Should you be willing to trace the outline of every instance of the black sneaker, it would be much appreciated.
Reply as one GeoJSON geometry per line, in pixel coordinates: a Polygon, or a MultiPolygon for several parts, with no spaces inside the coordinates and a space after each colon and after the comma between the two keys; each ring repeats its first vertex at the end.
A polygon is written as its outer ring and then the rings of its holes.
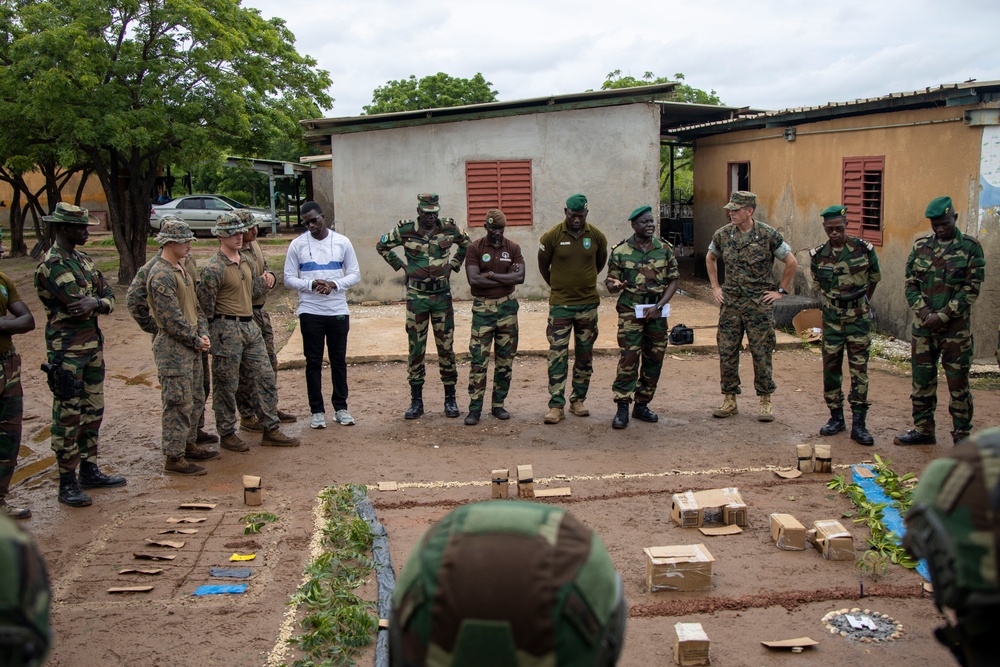
{"type": "Polygon", "coordinates": [[[917,430],[911,429],[904,433],[895,437],[893,441],[895,445],[905,446],[916,445],[932,445],[936,444],[936,439],[934,434],[925,434],[917,430]]]}

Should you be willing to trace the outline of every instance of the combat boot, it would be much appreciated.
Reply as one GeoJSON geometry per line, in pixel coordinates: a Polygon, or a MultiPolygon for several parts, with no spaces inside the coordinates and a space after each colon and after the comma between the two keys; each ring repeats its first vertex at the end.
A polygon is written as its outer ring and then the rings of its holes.
{"type": "Polygon", "coordinates": [[[196,442],[200,444],[212,444],[220,441],[217,435],[209,433],[200,428],[197,431],[196,442]]]}
{"type": "MultiPolygon", "coordinates": [[[[819,434],[822,436],[831,436],[846,430],[846,427],[843,408],[830,409],[831,417],[825,425],[820,429],[819,434]]],[[[857,423],[857,415],[854,416],[855,424],[857,423]]],[[[865,423],[862,417],[862,426],[865,423]]],[[[853,427],[852,429],[852,439],[853,437],[853,427]]]]}
{"type": "Polygon", "coordinates": [[[926,434],[915,429],[911,429],[904,433],[897,436],[893,439],[894,444],[902,446],[919,445],[932,445],[936,444],[936,438],[934,434],[926,434]]]}
{"type": "Polygon", "coordinates": [[[264,431],[261,442],[261,446],[289,447],[296,447],[300,445],[299,439],[295,437],[289,436],[281,431],[276,425],[275,427],[264,431]]]}
{"type": "Polygon", "coordinates": [[[74,507],[86,507],[92,504],[91,498],[81,490],[75,471],[60,472],[60,479],[58,497],[59,502],[74,507]]]}
{"type": "Polygon", "coordinates": [[[564,419],[564,409],[560,407],[551,407],[548,411],[543,420],[545,424],[556,424],[560,422],[564,419]]]}
{"type": "Polygon", "coordinates": [[[870,446],[874,445],[874,439],[866,428],[866,413],[862,412],[854,412],[852,420],[851,439],[860,444],[866,446],[870,446]]]}
{"type": "Polygon", "coordinates": [[[219,452],[209,448],[200,446],[196,444],[187,444],[184,457],[194,460],[208,460],[213,459],[219,456],[219,452]]]}
{"type": "Polygon", "coordinates": [[[279,422],[284,423],[295,423],[297,420],[297,416],[279,409],[276,411],[279,422]]]}
{"type": "Polygon", "coordinates": [[[257,432],[263,432],[264,428],[256,415],[252,415],[249,417],[245,417],[241,416],[240,423],[240,429],[244,431],[257,432]]]}
{"type": "Polygon", "coordinates": [[[738,414],[738,410],[735,393],[725,393],[722,405],[713,411],[713,417],[720,418],[726,418],[730,416],[738,414]]]}
{"type": "Polygon", "coordinates": [[[476,425],[480,422],[481,414],[481,410],[470,410],[467,415],[464,421],[464,425],[476,425]]]}
{"type": "Polygon", "coordinates": [[[617,412],[612,422],[612,429],[623,429],[627,427],[629,420],[629,406],[628,402],[622,401],[617,403],[617,412]]]}
{"type": "Polygon", "coordinates": [[[167,458],[164,465],[164,471],[170,474],[189,476],[199,476],[204,475],[208,472],[204,467],[197,465],[186,460],[185,456],[181,456],[176,458],[167,458]]]}
{"type": "Polygon", "coordinates": [[[110,476],[101,472],[96,464],[88,461],[82,461],[80,465],[80,473],[79,482],[80,486],[83,490],[98,488],[109,488],[122,486],[127,483],[125,478],[121,476],[110,476]]]}
{"type": "Polygon", "coordinates": [[[422,396],[422,385],[411,385],[411,404],[404,414],[404,418],[408,420],[417,419],[423,414],[424,410],[422,396]]]}
{"type": "Polygon", "coordinates": [[[510,420],[510,413],[502,406],[492,407],[492,415],[496,418],[500,420],[510,420]]]}
{"type": "Polygon", "coordinates": [[[636,403],[632,411],[632,417],[644,422],[653,423],[658,423],[658,415],[649,409],[647,403],[636,403]]]}
{"type": "Polygon", "coordinates": [[[571,398],[569,411],[573,414],[579,417],[586,417],[590,415],[590,411],[584,404],[584,400],[580,399],[572,400],[571,398]]]}
{"type": "Polygon", "coordinates": [[[773,408],[770,394],[762,394],[759,398],[760,402],[759,407],[759,411],[757,419],[760,422],[772,422],[774,418],[773,415],[773,408]]]}
{"type": "Polygon", "coordinates": [[[244,441],[234,432],[230,434],[221,436],[221,447],[229,451],[238,452],[245,452],[249,450],[249,445],[244,441]]]}
{"type": "Polygon", "coordinates": [[[452,418],[456,418],[460,416],[460,411],[457,404],[456,397],[456,389],[454,385],[448,385],[444,386],[445,392],[444,408],[446,417],[452,418]]]}

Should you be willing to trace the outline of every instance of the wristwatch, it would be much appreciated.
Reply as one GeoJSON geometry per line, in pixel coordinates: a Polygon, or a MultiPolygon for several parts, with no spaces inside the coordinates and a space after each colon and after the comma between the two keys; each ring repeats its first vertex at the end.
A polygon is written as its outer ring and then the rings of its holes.
{"type": "Polygon", "coordinates": [[[778,293],[783,295],[787,295],[788,293],[784,288],[779,286],[777,290],[778,293]]]}

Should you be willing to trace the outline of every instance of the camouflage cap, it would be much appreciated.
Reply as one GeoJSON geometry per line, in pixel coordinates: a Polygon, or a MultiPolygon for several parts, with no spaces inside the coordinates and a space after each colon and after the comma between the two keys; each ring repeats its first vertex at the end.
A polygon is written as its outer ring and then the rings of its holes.
{"type": "Polygon", "coordinates": [[[486,214],[485,223],[495,227],[506,227],[507,221],[505,214],[500,209],[490,209],[486,214]]]}
{"type": "Polygon", "coordinates": [[[928,205],[925,211],[925,217],[931,219],[940,217],[954,211],[952,199],[947,196],[941,196],[932,200],[928,205]]]}
{"type": "Polygon", "coordinates": [[[823,210],[820,214],[824,221],[847,216],[847,208],[842,205],[832,205],[823,210]]]}
{"type": "Polygon", "coordinates": [[[633,210],[628,217],[628,219],[631,223],[633,221],[645,213],[652,211],[652,207],[647,205],[648,206],[641,206],[633,210]]]}
{"type": "Polygon", "coordinates": [[[94,226],[100,224],[98,220],[89,214],[88,209],[69,204],[62,202],[58,202],[52,214],[48,216],[43,216],[43,221],[50,222],[94,226]]]}
{"type": "Polygon", "coordinates": [[[211,233],[217,237],[227,237],[242,234],[246,227],[242,221],[233,213],[223,213],[217,217],[216,225],[212,228],[211,233]]]}
{"type": "Polygon", "coordinates": [[[585,195],[581,194],[575,194],[567,198],[565,206],[568,210],[575,211],[582,211],[588,209],[588,201],[585,195]]]}
{"type": "Polygon", "coordinates": [[[234,212],[237,217],[244,225],[248,227],[252,227],[254,223],[254,215],[252,211],[246,208],[239,208],[234,212]]]}
{"type": "Polygon", "coordinates": [[[757,199],[754,193],[747,191],[736,191],[732,193],[730,201],[724,206],[725,209],[736,210],[748,206],[756,207],[756,203],[757,199]]]}
{"type": "Polygon", "coordinates": [[[536,503],[515,501],[479,503],[458,507],[425,532],[404,567],[393,594],[393,617],[390,623],[390,663],[395,666],[417,664],[465,665],[484,664],[614,665],[621,651],[627,612],[620,578],[604,545],[592,531],[562,508],[536,503]]]}
{"type": "Polygon", "coordinates": [[[45,563],[29,534],[0,513],[0,664],[13,667],[41,665],[44,661],[51,644],[52,636],[49,620],[51,596],[45,563]]]}
{"type": "Polygon", "coordinates": [[[184,243],[194,240],[194,236],[188,224],[180,220],[174,216],[165,216],[160,223],[160,230],[156,237],[158,244],[162,246],[169,242],[184,243]]]}
{"type": "Polygon", "coordinates": [[[437,193],[422,193],[418,195],[418,211],[431,213],[438,212],[442,209],[439,204],[439,197],[437,193]]]}

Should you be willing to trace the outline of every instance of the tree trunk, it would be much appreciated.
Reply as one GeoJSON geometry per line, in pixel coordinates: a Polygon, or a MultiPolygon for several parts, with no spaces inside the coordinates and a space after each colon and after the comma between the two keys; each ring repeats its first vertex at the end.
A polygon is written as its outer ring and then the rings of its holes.
{"type": "Polygon", "coordinates": [[[27,253],[27,248],[24,239],[24,222],[26,211],[23,211],[21,205],[21,191],[15,186],[12,191],[9,219],[11,231],[11,235],[7,250],[9,257],[24,257],[27,253]]]}

